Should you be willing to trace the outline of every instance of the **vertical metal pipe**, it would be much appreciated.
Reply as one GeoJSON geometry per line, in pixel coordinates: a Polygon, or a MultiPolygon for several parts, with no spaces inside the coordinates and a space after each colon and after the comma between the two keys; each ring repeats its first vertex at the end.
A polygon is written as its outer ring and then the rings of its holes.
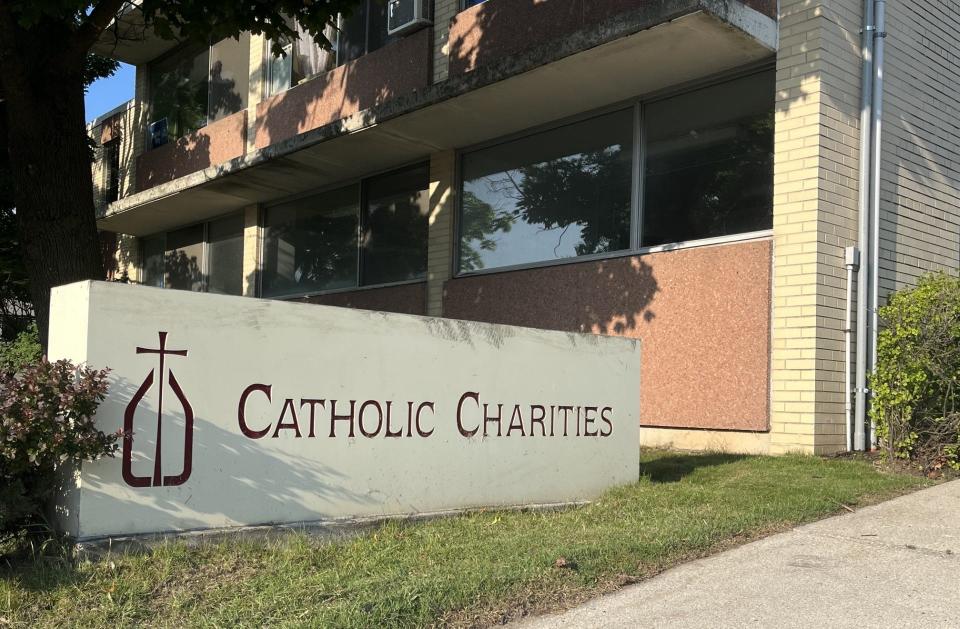
{"type": "Polygon", "coordinates": [[[853,435],[854,431],[854,422],[851,373],[852,331],[853,285],[855,274],[859,267],[859,251],[854,245],[845,249],[845,264],[847,272],[846,279],[846,307],[844,333],[845,356],[844,391],[846,434],[846,445],[847,451],[853,451],[854,447],[853,435]]]}
{"type": "MultiPolygon", "coordinates": [[[[871,290],[870,358],[869,367],[871,372],[877,367],[877,350],[879,295],[879,276],[880,268],[879,261],[880,239],[880,193],[882,154],[881,146],[882,136],[882,118],[884,70],[885,10],[885,0],[876,0],[874,13],[876,28],[874,38],[873,113],[872,129],[871,218],[872,223],[871,246],[872,285],[871,290]]],[[[876,443],[875,424],[871,420],[868,446],[872,447],[876,443]]]]}
{"type": "Polygon", "coordinates": [[[862,36],[862,69],[859,176],[858,231],[858,243],[862,255],[867,256],[864,264],[859,266],[857,286],[855,389],[854,449],[865,450],[866,440],[866,376],[869,337],[868,316],[869,289],[872,279],[870,275],[870,199],[871,195],[870,176],[872,161],[873,84],[874,24],[874,0],[864,0],[864,26],[862,36]]]}

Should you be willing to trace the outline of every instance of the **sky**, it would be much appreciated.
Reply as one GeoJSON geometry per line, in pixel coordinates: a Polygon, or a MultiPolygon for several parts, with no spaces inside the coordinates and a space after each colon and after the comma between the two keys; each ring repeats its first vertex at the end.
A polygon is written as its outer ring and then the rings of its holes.
{"type": "Polygon", "coordinates": [[[110,111],[134,97],[135,71],[134,65],[121,64],[120,68],[113,76],[95,81],[88,89],[85,99],[86,121],[89,122],[101,115],[110,111]]]}

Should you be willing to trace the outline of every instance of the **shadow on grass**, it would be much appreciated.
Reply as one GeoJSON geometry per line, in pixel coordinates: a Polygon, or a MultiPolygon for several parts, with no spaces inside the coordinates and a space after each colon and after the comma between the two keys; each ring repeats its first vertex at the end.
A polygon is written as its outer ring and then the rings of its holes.
{"type": "Polygon", "coordinates": [[[718,453],[692,453],[688,454],[674,453],[659,455],[655,454],[651,457],[644,456],[640,464],[640,477],[646,476],[654,483],[668,483],[680,481],[698,469],[730,463],[749,458],[745,455],[718,453]]]}

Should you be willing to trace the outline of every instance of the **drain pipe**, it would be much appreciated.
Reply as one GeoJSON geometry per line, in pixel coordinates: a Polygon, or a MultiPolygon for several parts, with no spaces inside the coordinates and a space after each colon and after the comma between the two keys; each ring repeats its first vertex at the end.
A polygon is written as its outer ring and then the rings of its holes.
{"type": "MultiPolygon", "coordinates": [[[[884,44],[886,36],[885,25],[885,0],[876,0],[874,17],[876,27],[874,49],[872,146],[871,218],[872,222],[871,263],[872,268],[870,345],[871,355],[869,366],[871,372],[877,367],[877,340],[879,328],[879,278],[880,266],[879,261],[880,239],[880,203],[882,120],[884,73],[884,44]]],[[[871,418],[868,445],[872,449],[876,444],[876,426],[871,418]]]]}
{"type": "Polygon", "coordinates": [[[860,263],[860,253],[858,248],[854,246],[848,246],[845,250],[846,282],[846,310],[844,332],[845,356],[845,403],[846,443],[847,451],[854,451],[854,422],[851,375],[851,359],[853,326],[852,328],[853,286],[855,274],[859,269],[860,263]]]}
{"type": "Polygon", "coordinates": [[[858,269],[857,282],[855,387],[855,406],[852,447],[856,450],[864,450],[866,445],[866,379],[869,336],[868,317],[869,288],[872,281],[870,274],[870,231],[872,144],[873,101],[874,21],[874,0],[864,0],[864,29],[862,35],[862,66],[859,179],[858,226],[859,249],[866,258],[858,269]]]}

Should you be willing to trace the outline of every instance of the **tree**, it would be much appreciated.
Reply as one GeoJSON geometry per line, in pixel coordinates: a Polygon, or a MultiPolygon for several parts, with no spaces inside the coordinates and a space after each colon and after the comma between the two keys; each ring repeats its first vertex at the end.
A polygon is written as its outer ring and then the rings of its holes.
{"type": "Polygon", "coordinates": [[[290,18],[321,45],[330,46],[323,32],[339,12],[349,13],[361,0],[328,0],[320,3],[301,0],[109,0],[0,0],[0,97],[6,129],[5,152],[9,160],[19,244],[30,285],[30,292],[42,342],[46,346],[50,289],[55,286],[86,279],[103,279],[104,271],[96,223],[83,97],[86,83],[99,62],[89,56],[92,47],[105,36],[118,40],[134,36],[119,18],[133,10],[142,13],[144,21],[159,37],[209,43],[249,31],[274,40],[274,54],[282,53],[279,42],[299,38],[290,18]]]}

